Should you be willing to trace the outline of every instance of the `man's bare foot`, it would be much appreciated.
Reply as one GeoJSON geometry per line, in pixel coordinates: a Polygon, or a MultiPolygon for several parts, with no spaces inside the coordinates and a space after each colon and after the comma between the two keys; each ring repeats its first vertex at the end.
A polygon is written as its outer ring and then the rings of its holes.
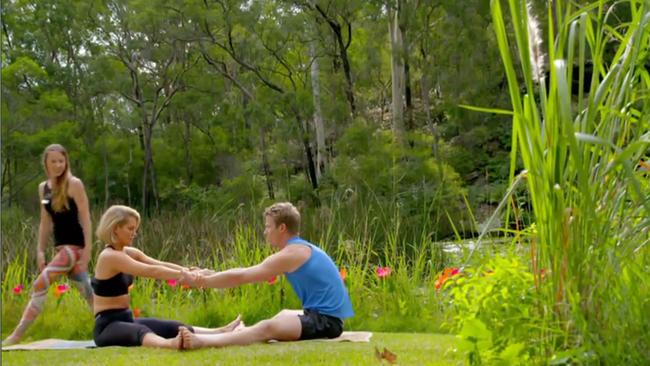
{"type": "Polygon", "coordinates": [[[241,319],[241,314],[239,314],[233,321],[226,325],[216,329],[215,333],[225,333],[234,331],[241,327],[243,325],[243,321],[241,319]]]}
{"type": "Polygon", "coordinates": [[[182,335],[181,328],[185,328],[183,327],[179,327],[179,331],[176,337],[172,339],[171,340],[172,347],[170,347],[177,350],[181,350],[184,349],[184,340],[182,335]]]}
{"type": "Polygon", "coordinates": [[[2,347],[14,345],[20,342],[20,337],[18,337],[14,335],[11,335],[6,338],[6,339],[2,341],[2,347]]]}
{"type": "Polygon", "coordinates": [[[183,349],[194,349],[201,348],[203,344],[201,340],[193,333],[189,331],[186,327],[182,326],[179,329],[179,335],[181,335],[183,339],[183,349]]]}

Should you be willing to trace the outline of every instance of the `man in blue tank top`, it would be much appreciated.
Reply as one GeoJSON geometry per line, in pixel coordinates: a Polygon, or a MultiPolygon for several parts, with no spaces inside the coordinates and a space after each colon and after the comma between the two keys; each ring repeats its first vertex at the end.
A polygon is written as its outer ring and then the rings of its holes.
{"type": "Polygon", "coordinates": [[[280,250],[259,264],[245,268],[237,268],[195,277],[187,281],[199,287],[220,288],[228,288],[247,283],[263,282],[284,273],[303,305],[303,310],[283,310],[270,319],[263,320],[254,325],[235,332],[219,334],[196,334],[182,330],[184,348],[216,347],[247,344],[271,340],[288,341],[321,338],[336,338],[343,332],[343,320],[354,315],[348,292],[333,261],[323,250],[299,237],[300,215],[298,211],[290,202],[273,204],[265,210],[265,237],[268,243],[280,250]]]}

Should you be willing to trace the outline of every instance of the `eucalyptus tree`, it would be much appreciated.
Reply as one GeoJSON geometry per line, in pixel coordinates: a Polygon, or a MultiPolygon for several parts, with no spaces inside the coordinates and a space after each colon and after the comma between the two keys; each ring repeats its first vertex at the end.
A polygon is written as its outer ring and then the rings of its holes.
{"type": "Polygon", "coordinates": [[[105,47],[108,53],[123,65],[130,81],[129,85],[122,85],[118,93],[133,105],[135,113],[139,114],[141,121],[139,131],[144,157],[142,184],[142,206],[148,210],[152,204],[158,209],[158,200],[157,181],[153,153],[152,139],[155,127],[177,93],[184,89],[183,75],[197,63],[199,57],[193,57],[189,50],[189,42],[179,37],[184,33],[185,21],[184,14],[178,10],[183,2],[155,1],[131,1],[115,0],[106,3],[105,7],[95,14],[97,29],[97,43],[105,47]]]}
{"type": "MultiPolygon", "coordinates": [[[[272,119],[284,120],[289,119],[294,121],[305,156],[307,177],[313,189],[318,188],[318,178],[316,172],[316,165],[307,120],[307,111],[303,102],[309,95],[308,77],[310,68],[309,63],[308,46],[300,37],[304,25],[302,10],[290,4],[250,1],[218,1],[214,2],[204,2],[202,10],[194,12],[194,22],[197,32],[203,35],[201,51],[205,60],[240,90],[246,103],[254,104],[264,102],[272,105],[272,119]]],[[[261,121],[260,126],[260,141],[264,173],[267,179],[269,196],[273,195],[271,172],[266,150],[267,146],[268,121],[261,121]]]]}
{"type": "Polygon", "coordinates": [[[335,69],[338,69],[338,62],[341,62],[343,74],[345,78],[345,86],[344,90],[350,111],[353,116],[357,114],[357,106],[355,101],[354,82],[349,54],[349,49],[353,39],[353,24],[363,3],[358,1],[332,0],[301,0],[294,3],[310,11],[320,24],[324,24],[329,29],[334,40],[333,49],[333,53],[337,56],[334,60],[335,69]]]}

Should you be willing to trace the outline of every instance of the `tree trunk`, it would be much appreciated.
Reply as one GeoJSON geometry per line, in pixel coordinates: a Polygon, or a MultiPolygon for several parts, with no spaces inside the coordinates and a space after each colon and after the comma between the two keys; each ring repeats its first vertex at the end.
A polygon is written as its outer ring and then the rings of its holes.
{"type": "Polygon", "coordinates": [[[193,180],[193,169],[191,151],[191,124],[188,118],[185,118],[184,123],[185,128],[184,135],[184,142],[185,162],[187,185],[191,184],[193,180]]]}
{"type": "Polygon", "coordinates": [[[403,111],[404,75],[404,66],[402,60],[403,45],[401,31],[399,27],[399,6],[398,9],[389,12],[389,29],[391,48],[391,69],[392,91],[392,129],[398,141],[401,141],[404,130],[403,111]]]}
{"type": "MultiPolygon", "coordinates": [[[[421,97],[423,106],[425,113],[426,124],[429,128],[431,134],[433,138],[432,151],[432,155],[437,158],[438,154],[438,139],[436,127],[433,121],[431,114],[431,106],[429,96],[430,87],[428,75],[425,71],[420,80],[421,93],[421,97]]],[[[431,64],[426,61],[430,58],[426,53],[423,47],[421,47],[420,50],[422,57],[424,66],[430,66],[431,64]]]]}
{"type": "Polygon", "coordinates": [[[354,93],[353,82],[351,74],[351,68],[347,51],[352,39],[352,26],[350,22],[346,21],[346,29],[348,37],[347,42],[344,42],[342,34],[342,26],[337,20],[331,17],[318,5],[317,5],[312,1],[310,3],[328,24],[334,35],[337,43],[337,47],[339,51],[339,57],[343,65],[344,75],[346,80],[345,89],[346,98],[350,107],[350,111],[354,117],[356,114],[356,107],[354,97],[354,93]]]}
{"type": "Polygon", "coordinates": [[[316,175],[319,180],[323,172],[326,168],[326,162],[325,158],[326,152],[324,126],[321,108],[319,74],[319,62],[316,56],[315,46],[312,42],[310,45],[310,51],[312,59],[311,70],[311,80],[314,108],[314,112],[313,121],[316,134],[316,175]]]}
{"type": "Polygon", "coordinates": [[[260,128],[260,145],[262,156],[262,165],[263,171],[265,178],[267,187],[268,195],[271,200],[275,200],[274,189],[271,169],[270,168],[270,164],[268,160],[266,148],[266,131],[263,125],[260,128]]]}
{"type": "Polygon", "coordinates": [[[412,93],[410,75],[410,70],[408,54],[408,50],[405,49],[404,67],[405,87],[406,116],[406,127],[408,131],[414,130],[415,128],[413,117],[413,112],[412,93]]]}
{"type": "Polygon", "coordinates": [[[308,177],[313,188],[315,191],[318,187],[318,179],[316,173],[315,165],[312,150],[310,144],[308,131],[306,129],[306,124],[301,117],[299,112],[296,106],[292,106],[294,113],[295,118],[302,136],[301,137],[307,160],[308,166],[308,177]]]}
{"type": "Polygon", "coordinates": [[[131,143],[129,143],[129,159],[127,163],[126,175],[126,179],[127,185],[126,183],[127,195],[127,202],[130,207],[132,204],[129,173],[133,159],[133,153],[131,145],[131,143]]]}
{"type": "Polygon", "coordinates": [[[344,47],[340,32],[337,37],[339,44],[340,49],[341,47],[340,53],[342,61],[344,73],[346,80],[346,91],[345,89],[346,96],[352,115],[356,117],[356,108],[353,89],[353,83],[351,75],[351,69],[347,52],[347,47],[344,47]]]}
{"type": "Polygon", "coordinates": [[[13,196],[13,186],[11,170],[11,160],[7,156],[4,161],[2,176],[2,187],[4,192],[4,187],[7,187],[7,196],[9,197],[7,203],[10,208],[12,203],[11,197],[13,196]]]}
{"type": "Polygon", "coordinates": [[[106,139],[102,137],[102,159],[104,167],[104,208],[108,207],[109,197],[109,171],[108,156],[106,144],[106,139]]]}
{"type": "Polygon", "coordinates": [[[145,121],[143,126],[144,140],[144,157],[143,180],[142,201],[145,212],[150,213],[151,206],[153,203],[156,210],[159,208],[157,191],[156,186],[156,177],[153,156],[152,146],[153,122],[145,121]]]}

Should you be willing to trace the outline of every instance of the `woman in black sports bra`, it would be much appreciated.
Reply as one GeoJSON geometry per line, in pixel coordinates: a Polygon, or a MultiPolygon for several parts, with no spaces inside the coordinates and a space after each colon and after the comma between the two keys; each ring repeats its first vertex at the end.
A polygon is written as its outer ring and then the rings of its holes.
{"type": "Polygon", "coordinates": [[[133,281],[133,276],[138,276],[166,280],[173,279],[180,280],[189,273],[187,268],[171,263],[156,260],[146,255],[141,251],[131,246],[140,223],[140,216],[137,211],[127,206],[116,205],[109,208],[103,215],[98,226],[96,235],[107,245],[99,254],[92,283],[95,292],[94,301],[95,324],[94,333],[94,340],[97,346],[139,346],[182,349],[183,345],[180,330],[185,328],[191,332],[209,334],[228,332],[239,326],[241,322],[239,317],[226,326],[214,329],[185,325],[177,321],[148,318],[134,318],[129,306],[130,300],[128,288],[133,281]]]}
{"type": "Polygon", "coordinates": [[[88,201],[82,181],[71,174],[67,150],[62,145],[52,144],[45,148],[43,155],[43,164],[48,179],[39,185],[39,193],[41,207],[37,254],[37,263],[41,272],[32,285],[32,294],[29,302],[18,325],[9,337],[2,342],[3,346],[18,343],[24,333],[42,311],[50,284],[60,277],[66,275],[92,307],[92,292],[87,272],[87,267],[91,252],[91,222],[88,201]],[[56,253],[51,262],[46,265],[45,252],[48,239],[53,232],[56,253]]]}

